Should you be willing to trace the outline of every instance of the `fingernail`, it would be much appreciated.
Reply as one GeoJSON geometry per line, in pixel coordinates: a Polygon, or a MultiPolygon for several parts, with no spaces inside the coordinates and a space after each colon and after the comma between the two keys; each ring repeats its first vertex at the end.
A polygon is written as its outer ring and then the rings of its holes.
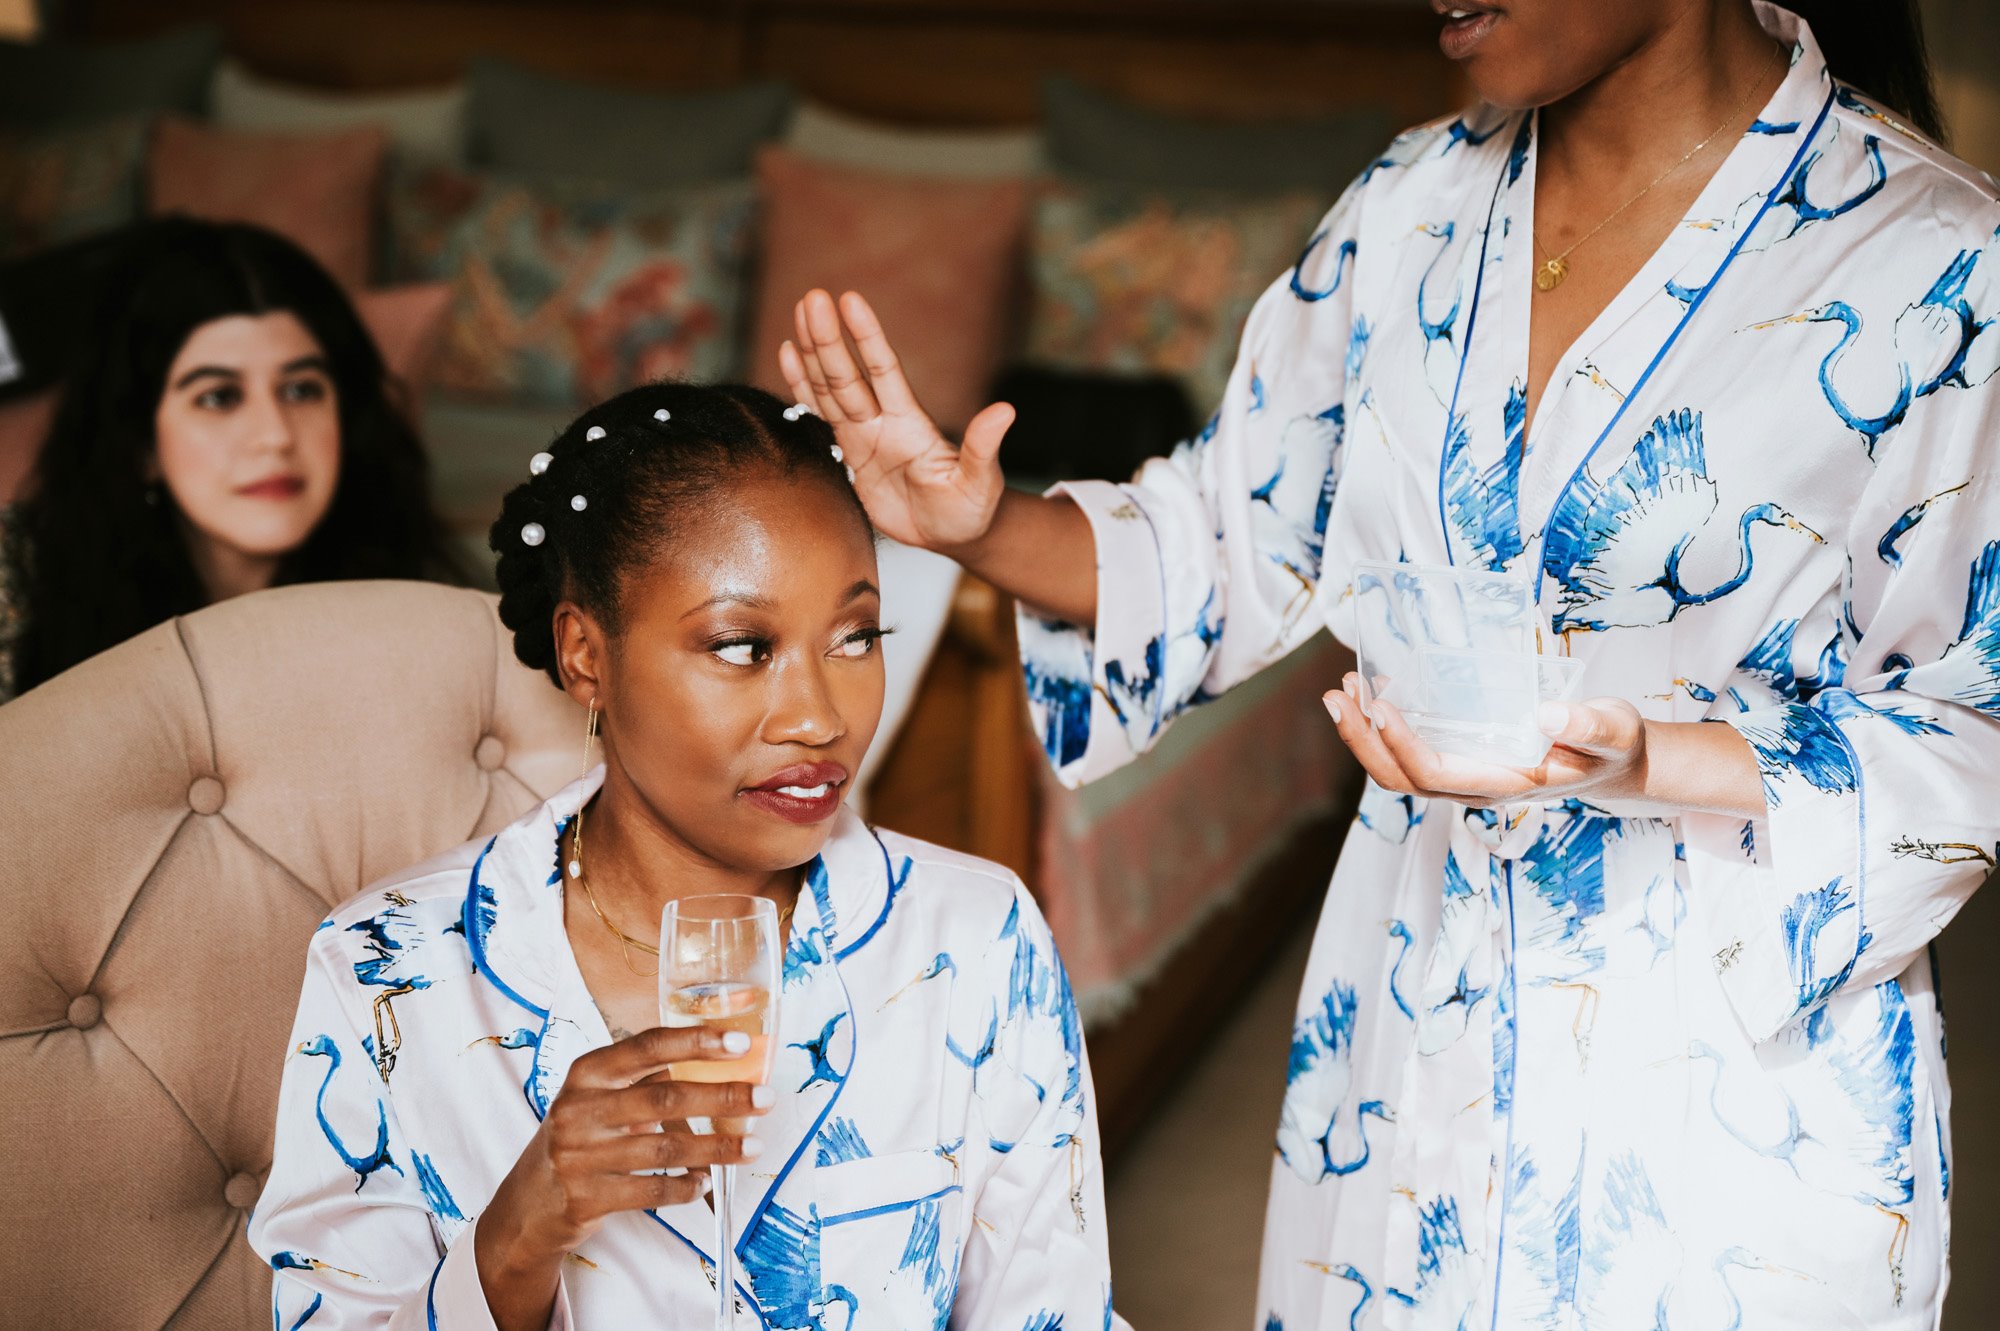
{"type": "Polygon", "coordinates": [[[699,1189],[700,1194],[705,1195],[709,1194],[712,1190],[712,1177],[705,1173],[700,1176],[699,1189]]]}
{"type": "Polygon", "coordinates": [[[1344,720],[1343,710],[1336,694],[1328,693],[1322,700],[1335,725],[1343,724],[1344,720]]]}
{"type": "Polygon", "coordinates": [[[751,1090],[751,1102],[753,1107],[761,1109],[769,1109],[774,1103],[774,1091],[767,1085],[754,1085],[751,1090]]]}
{"type": "Polygon", "coordinates": [[[724,1051],[733,1054],[742,1054],[748,1052],[751,1046],[751,1038],[747,1033],[740,1031],[728,1031],[723,1034],[721,1043],[724,1051]]]}
{"type": "Polygon", "coordinates": [[[753,1135],[746,1135],[741,1142],[741,1153],[745,1159],[754,1159],[761,1155],[763,1148],[763,1143],[760,1137],[753,1135]]]}
{"type": "Polygon", "coordinates": [[[1553,702],[1542,703],[1538,712],[1538,722],[1541,729],[1545,734],[1557,734],[1567,729],[1570,719],[1570,710],[1565,704],[1553,702]]]}
{"type": "Polygon", "coordinates": [[[1381,731],[1385,730],[1386,726],[1386,712],[1378,707],[1374,712],[1373,717],[1373,723],[1376,730],[1381,731]]]}

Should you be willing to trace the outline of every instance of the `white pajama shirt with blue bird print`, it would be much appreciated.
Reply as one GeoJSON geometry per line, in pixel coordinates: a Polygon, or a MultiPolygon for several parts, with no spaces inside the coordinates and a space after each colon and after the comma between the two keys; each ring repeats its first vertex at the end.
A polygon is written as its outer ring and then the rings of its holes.
{"type": "Polygon", "coordinates": [[[1579,801],[1489,814],[1368,789],[1323,910],[1297,1011],[1267,1219],[1256,1326],[1271,1331],[1365,1328],[1932,1328],[1945,1289],[1950,1156],[1941,1013],[1929,946],[2000,855],[2000,212],[1994,185],[1831,79],[1811,33],[1791,14],[1760,5],[1760,21],[1794,53],[1782,85],[1663,246],[1564,356],[1532,422],[1524,410],[1534,247],[1535,118],[1487,109],[1404,135],[1356,182],[1252,314],[1224,403],[1201,436],[1124,484],[1070,484],[1098,541],[1098,621],[1088,629],[1022,616],[1023,657],[1037,726],[1064,780],[1087,781],[1144,751],[1176,713],[1254,673],[1327,626],[1350,643],[1349,568],[1363,558],[1512,571],[1538,584],[1547,647],[1586,662],[1582,696],[1619,695],[1656,721],[1729,723],[1751,743],[1762,769],[1767,817],[1655,817],[1579,801]]]}
{"type": "MultiPolygon", "coordinates": [[[[1077,1013],[1045,923],[1021,884],[1003,868],[866,826],[844,809],[822,854],[808,867],[784,959],[772,1111],[759,1122],[765,1153],[738,1171],[739,1325],[841,1331],[971,1328],[1026,1331],[1113,1327],[1095,1110],[1077,1013]]],[[[497,834],[376,886],[339,908],[316,933],[282,1085],[273,1170],[250,1227],[251,1242],[273,1267],[276,1328],[493,1328],[472,1252],[477,1219],[558,1094],[573,1060],[612,1039],[568,948],[557,860],[560,832],[602,780],[601,768],[497,834]]],[[[553,1328],[709,1328],[715,1319],[714,1220],[706,1202],[612,1215],[564,1264],[553,1328]]]]}

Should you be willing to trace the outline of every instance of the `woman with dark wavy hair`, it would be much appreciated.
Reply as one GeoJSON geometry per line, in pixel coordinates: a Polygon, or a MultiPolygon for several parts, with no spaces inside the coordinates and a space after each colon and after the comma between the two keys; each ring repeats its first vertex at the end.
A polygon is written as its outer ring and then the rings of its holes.
{"type": "Polygon", "coordinates": [[[139,227],[109,276],[91,344],[72,373],[15,521],[0,525],[6,559],[0,569],[0,700],[171,617],[241,593],[288,583],[374,577],[461,580],[430,499],[426,460],[377,347],[339,286],[298,246],[259,227],[172,218],[139,227]]]}

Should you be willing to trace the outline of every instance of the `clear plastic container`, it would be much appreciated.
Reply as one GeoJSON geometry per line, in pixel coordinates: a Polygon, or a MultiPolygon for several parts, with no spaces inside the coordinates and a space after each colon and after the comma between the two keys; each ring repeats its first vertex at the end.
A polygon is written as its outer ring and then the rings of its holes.
{"type": "Polygon", "coordinates": [[[1530,583],[1512,575],[1434,566],[1364,561],[1355,565],[1351,589],[1358,630],[1357,650],[1364,705],[1380,697],[1395,706],[1418,736],[1438,752],[1517,767],[1535,767],[1551,747],[1537,720],[1542,702],[1571,700],[1581,684],[1582,662],[1537,654],[1540,618],[1530,583]]]}

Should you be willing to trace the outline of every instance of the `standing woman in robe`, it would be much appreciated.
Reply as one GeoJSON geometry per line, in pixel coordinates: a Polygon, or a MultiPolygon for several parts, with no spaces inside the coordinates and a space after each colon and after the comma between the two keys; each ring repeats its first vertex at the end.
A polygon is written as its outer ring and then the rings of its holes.
{"type": "Polygon", "coordinates": [[[1558,747],[1531,773],[1436,757],[1390,711],[1365,716],[1349,682],[1326,706],[1373,780],[1324,909],[1300,998],[1267,1221],[1257,1326],[1292,1331],[1361,1327],[1933,1327],[1947,1281],[1948,1099],[1931,941],[1994,866],[2000,812],[2000,491],[1992,461],[2000,424],[2000,209],[1993,182],[1942,152],[1912,4],[1800,2],[1804,15],[1744,0],[1456,0],[1441,41],[1484,100],[1474,112],[1405,134],[1354,184],[1251,315],[1224,402],[1201,436],[1123,485],[1078,483],[1043,498],[1004,490],[995,456],[1011,411],[991,406],[953,448],[921,412],[865,302],[810,294],[783,360],[794,388],[834,422],[874,521],[890,536],[944,551],[1018,597],[1034,718],[1065,781],[1088,781],[1143,752],[1177,713],[1272,663],[1327,625],[1351,642],[1348,570],[1361,558],[1508,570],[1536,584],[1550,644],[1584,662],[1587,702],[1544,714],[1558,747]]]}

